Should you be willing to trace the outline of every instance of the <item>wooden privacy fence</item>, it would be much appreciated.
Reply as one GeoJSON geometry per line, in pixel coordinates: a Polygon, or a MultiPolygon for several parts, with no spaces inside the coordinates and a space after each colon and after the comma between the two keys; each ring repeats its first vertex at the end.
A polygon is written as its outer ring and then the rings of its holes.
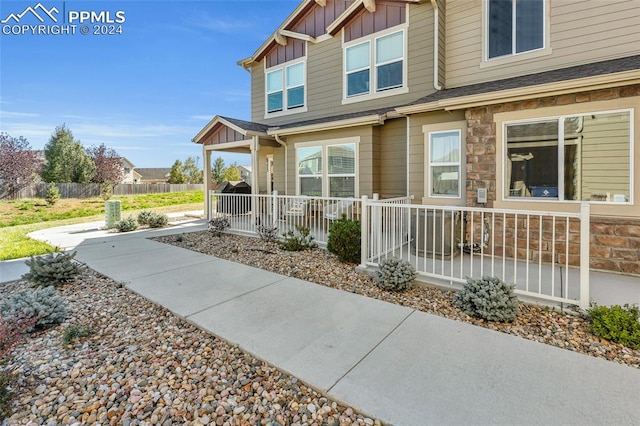
{"type": "MultiPolygon", "coordinates": [[[[163,193],[204,190],[204,184],[118,184],[113,187],[113,195],[135,195],[159,193],[163,193]]],[[[56,185],[60,192],[61,198],[88,198],[100,196],[102,189],[102,184],[92,183],[87,184],[73,183],[57,183],[56,185]]],[[[46,183],[38,183],[22,188],[16,192],[11,194],[4,190],[0,189],[0,199],[12,200],[27,198],[44,198],[48,184],[46,183]]]]}

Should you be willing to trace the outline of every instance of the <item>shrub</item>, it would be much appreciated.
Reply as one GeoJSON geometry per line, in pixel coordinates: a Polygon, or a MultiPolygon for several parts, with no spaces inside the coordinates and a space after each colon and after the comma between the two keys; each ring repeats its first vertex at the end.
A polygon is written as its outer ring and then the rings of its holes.
{"type": "Polygon", "coordinates": [[[640,349],[640,310],[637,305],[633,305],[625,304],[624,306],[614,305],[610,307],[604,306],[598,306],[596,303],[592,302],[588,311],[589,318],[591,322],[591,330],[596,336],[610,340],[635,349],[640,349]]]}
{"type": "Polygon", "coordinates": [[[110,182],[106,182],[102,184],[101,189],[101,197],[104,201],[108,201],[112,197],[113,193],[113,186],[110,182]]]}
{"type": "Polygon", "coordinates": [[[162,227],[167,226],[169,221],[167,215],[146,210],[139,213],[137,217],[137,220],[140,225],[146,225],[152,228],[158,228],[162,227]]]}
{"type": "Polygon", "coordinates": [[[517,297],[514,292],[515,286],[508,284],[496,277],[487,277],[489,276],[478,279],[467,278],[467,282],[464,286],[462,290],[455,295],[455,305],[468,314],[477,317],[491,321],[510,322],[515,320],[519,312],[519,303],[517,297]]]}
{"type": "Polygon", "coordinates": [[[155,214],[153,211],[149,210],[142,210],[137,216],[137,220],[140,226],[141,225],[148,225],[149,221],[150,218],[155,214]]]}
{"type": "Polygon", "coordinates": [[[409,262],[405,260],[395,258],[391,258],[385,260],[379,264],[379,270],[376,275],[375,282],[377,286],[386,290],[399,291],[404,290],[410,287],[417,274],[414,267],[409,262]]]}
{"type": "Polygon", "coordinates": [[[37,318],[35,324],[26,331],[45,328],[56,324],[60,324],[67,316],[66,303],[63,298],[57,295],[55,288],[50,286],[33,289],[28,289],[17,292],[7,299],[0,301],[0,313],[3,318],[16,318],[16,320],[29,320],[33,318],[37,318]]]}
{"type": "Polygon", "coordinates": [[[230,224],[227,218],[221,217],[217,217],[212,219],[208,223],[208,228],[215,236],[220,236],[222,232],[226,229],[230,227],[230,224]]]}
{"type": "Polygon", "coordinates": [[[279,244],[282,249],[288,251],[301,251],[317,247],[317,244],[313,241],[314,237],[310,235],[310,229],[307,227],[295,225],[295,231],[290,230],[283,234],[284,240],[279,244]]]}
{"type": "Polygon", "coordinates": [[[138,223],[135,217],[131,216],[128,216],[115,224],[115,228],[120,232],[128,232],[136,230],[138,227],[138,223]]]}
{"type": "Polygon", "coordinates": [[[52,254],[42,257],[32,257],[24,262],[31,269],[21,277],[31,282],[37,287],[55,286],[73,281],[79,273],[79,267],[73,260],[77,252],[74,252],[69,254],[65,253],[52,254]]]}
{"type": "Polygon", "coordinates": [[[88,327],[75,325],[69,325],[64,331],[62,335],[62,339],[65,344],[70,344],[78,339],[89,336],[93,333],[92,329],[88,327]]]}
{"type": "Polygon", "coordinates": [[[334,222],[330,225],[327,246],[328,251],[337,255],[340,261],[356,263],[360,261],[361,251],[361,230],[360,223],[354,220],[350,220],[343,216],[343,218],[334,222]]]}
{"type": "Polygon", "coordinates": [[[15,376],[8,372],[4,371],[0,371],[0,420],[3,420],[11,415],[11,403],[15,397],[15,393],[11,390],[12,386],[16,381],[15,376]]]}
{"type": "Polygon", "coordinates": [[[273,242],[277,241],[278,237],[278,227],[274,226],[275,227],[269,227],[262,225],[257,225],[257,231],[261,240],[267,242],[273,242]]]}
{"type": "Polygon", "coordinates": [[[55,183],[52,182],[48,184],[45,195],[45,200],[49,206],[53,206],[60,198],[60,193],[55,183]]]}

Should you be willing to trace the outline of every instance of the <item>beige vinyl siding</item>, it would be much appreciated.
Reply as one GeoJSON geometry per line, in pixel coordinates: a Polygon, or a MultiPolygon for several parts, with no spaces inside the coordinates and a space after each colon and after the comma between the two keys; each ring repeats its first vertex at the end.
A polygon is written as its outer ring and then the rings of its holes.
{"type": "Polygon", "coordinates": [[[397,119],[385,122],[384,126],[378,127],[380,136],[379,151],[378,171],[379,185],[375,190],[379,194],[381,198],[388,198],[406,195],[407,168],[406,163],[407,158],[406,151],[406,136],[407,130],[406,119],[397,119]]]}
{"type": "Polygon", "coordinates": [[[550,1],[550,36],[551,53],[543,56],[527,58],[526,54],[522,55],[522,59],[496,65],[490,61],[482,65],[483,37],[482,25],[483,15],[483,2],[479,0],[448,0],[447,4],[446,41],[447,50],[446,65],[447,74],[446,83],[447,87],[452,87],[534,73],[631,55],[640,54],[640,9],[638,1],[618,0],[600,1],[596,0],[550,1]]]}
{"type": "MultiPolygon", "coordinates": [[[[423,131],[423,126],[428,125],[438,126],[438,130],[444,130],[445,128],[458,129],[456,122],[465,120],[464,111],[456,111],[454,112],[437,112],[412,115],[409,120],[409,157],[408,165],[409,169],[408,178],[408,191],[409,195],[414,195],[414,203],[422,203],[423,198],[428,196],[425,186],[425,175],[427,166],[424,161],[425,157],[425,135],[423,131]],[[451,126],[446,125],[451,122],[451,126]]],[[[465,156],[463,154],[461,167],[465,168],[465,156]]],[[[464,195],[464,180],[461,190],[464,195]]],[[[463,153],[466,148],[462,146],[463,153]]]]}
{"type": "Polygon", "coordinates": [[[265,119],[264,74],[264,63],[257,64],[252,71],[252,121],[275,125],[295,122],[404,104],[433,92],[433,10],[429,3],[408,6],[410,11],[407,38],[408,42],[406,64],[409,93],[401,94],[342,105],[343,95],[343,50],[341,33],[330,39],[316,44],[307,43],[307,111],[265,119]]]}
{"type": "Polygon", "coordinates": [[[615,194],[623,194],[629,197],[630,167],[629,127],[628,114],[625,120],[620,114],[608,115],[597,114],[593,116],[585,116],[581,142],[582,184],[582,199],[589,199],[592,194],[608,194],[611,198],[615,194]]]}

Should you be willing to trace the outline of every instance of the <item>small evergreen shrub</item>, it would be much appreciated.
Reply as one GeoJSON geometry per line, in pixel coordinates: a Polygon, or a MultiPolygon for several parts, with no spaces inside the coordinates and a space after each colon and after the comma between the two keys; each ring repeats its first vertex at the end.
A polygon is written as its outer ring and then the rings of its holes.
{"type": "Polygon", "coordinates": [[[101,189],[101,198],[105,201],[106,201],[110,200],[113,194],[113,186],[110,182],[106,182],[102,184],[101,189]]]}
{"type": "Polygon", "coordinates": [[[591,331],[597,336],[636,349],[640,350],[640,310],[637,305],[633,305],[625,304],[624,306],[614,305],[609,307],[605,306],[599,306],[594,302],[592,302],[588,311],[589,318],[591,322],[591,331]]]}
{"type": "Polygon", "coordinates": [[[148,225],[149,221],[150,218],[155,214],[153,211],[149,210],[142,210],[137,216],[137,220],[139,225],[148,225]]]}
{"type": "Polygon", "coordinates": [[[48,184],[45,195],[45,200],[49,206],[53,206],[60,198],[60,193],[55,183],[52,182],[48,184]]]}
{"type": "Polygon", "coordinates": [[[455,302],[457,306],[469,315],[485,319],[490,321],[511,322],[515,320],[519,312],[519,303],[517,297],[514,292],[515,286],[508,284],[496,277],[489,277],[487,276],[480,279],[467,278],[467,282],[464,286],[462,290],[455,295],[455,302]]]}
{"type": "Polygon", "coordinates": [[[382,289],[394,291],[400,291],[411,287],[413,281],[417,275],[415,269],[408,261],[395,258],[389,258],[379,264],[379,270],[376,275],[375,280],[375,284],[382,289]]]}
{"type": "Polygon", "coordinates": [[[208,229],[216,236],[220,236],[223,231],[230,227],[230,223],[228,219],[223,217],[212,218],[208,223],[208,229]]]}
{"type": "Polygon", "coordinates": [[[354,220],[350,220],[343,216],[342,219],[335,221],[330,225],[327,246],[327,250],[332,253],[337,255],[341,262],[347,262],[356,263],[360,261],[361,253],[361,230],[360,223],[354,220]]]}
{"type": "Polygon", "coordinates": [[[261,240],[267,242],[273,242],[277,241],[278,237],[278,228],[274,226],[275,227],[270,227],[262,225],[257,225],[257,231],[261,240]]]}
{"type": "Polygon", "coordinates": [[[310,229],[307,227],[295,225],[295,231],[290,230],[283,234],[283,241],[280,242],[280,248],[287,251],[301,251],[311,249],[317,247],[313,237],[310,233],[310,229]]]}
{"type": "Polygon", "coordinates": [[[167,226],[169,222],[168,215],[153,212],[152,213],[148,219],[146,224],[151,228],[159,228],[167,226]]]}
{"type": "Polygon", "coordinates": [[[21,277],[31,282],[34,286],[38,287],[55,286],[74,281],[79,273],[79,267],[73,260],[77,252],[69,253],[62,253],[52,254],[42,257],[32,257],[24,262],[31,269],[21,277]]]}
{"type": "Polygon", "coordinates": [[[128,216],[115,224],[115,228],[120,232],[128,232],[136,230],[138,227],[138,223],[135,217],[131,216],[128,216]]]}
{"type": "Polygon", "coordinates": [[[0,301],[0,314],[4,318],[12,318],[28,320],[33,318],[37,318],[35,324],[26,331],[30,331],[46,328],[53,325],[60,324],[67,316],[67,310],[65,300],[57,294],[53,286],[39,288],[22,290],[13,294],[11,297],[0,301]]]}
{"type": "Polygon", "coordinates": [[[88,327],[75,325],[71,325],[71,326],[66,327],[62,335],[62,339],[64,343],[68,345],[81,338],[87,337],[93,333],[92,329],[88,327]]]}

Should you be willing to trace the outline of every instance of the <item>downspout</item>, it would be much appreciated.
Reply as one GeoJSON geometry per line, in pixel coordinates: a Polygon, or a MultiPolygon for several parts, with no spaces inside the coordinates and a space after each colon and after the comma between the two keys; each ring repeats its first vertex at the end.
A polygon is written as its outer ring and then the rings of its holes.
{"type": "Polygon", "coordinates": [[[439,85],[439,8],[438,10],[437,0],[431,0],[431,3],[434,10],[434,51],[433,55],[434,59],[434,67],[433,71],[434,79],[433,84],[435,89],[439,91],[442,90],[442,86],[439,85]]]}
{"type": "Polygon", "coordinates": [[[285,141],[282,140],[278,134],[275,134],[275,139],[280,145],[284,147],[284,158],[285,156],[284,166],[285,180],[284,178],[285,184],[285,195],[289,195],[288,190],[288,147],[285,141]]]}

